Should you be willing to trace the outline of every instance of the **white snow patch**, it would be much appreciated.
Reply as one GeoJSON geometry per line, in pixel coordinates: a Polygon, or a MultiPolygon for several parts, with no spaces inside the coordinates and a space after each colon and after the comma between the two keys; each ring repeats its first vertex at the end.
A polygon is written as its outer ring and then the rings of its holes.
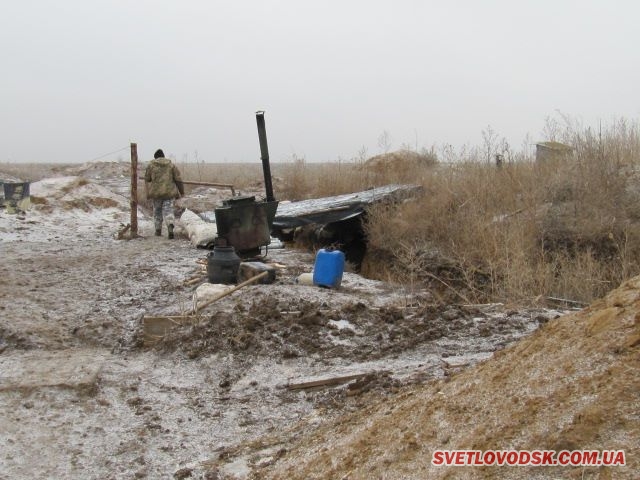
{"type": "MultiPolygon", "coordinates": [[[[128,199],[104,187],[77,176],[68,176],[44,179],[30,184],[30,193],[33,200],[31,208],[23,215],[10,214],[0,210],[0,241],[5,242],[25,241],[36,242],[70,241],[85,240],[89,238],[111,239],[119,229],[119,225],[130,223],[130,204],[128,199]]],[[[139,229],[151,228],[149,222],[142,211],[138,210],[139,229]]]]}
{"type": "Polygon", "coordinates": [[[329,320],[329,324],[334,326],[338,329],[341,330],[347,328],[349,328],[355,331],[356,327],[350,322],[347,320],[342,320],[344,319],[340,320],[329,320]]]}

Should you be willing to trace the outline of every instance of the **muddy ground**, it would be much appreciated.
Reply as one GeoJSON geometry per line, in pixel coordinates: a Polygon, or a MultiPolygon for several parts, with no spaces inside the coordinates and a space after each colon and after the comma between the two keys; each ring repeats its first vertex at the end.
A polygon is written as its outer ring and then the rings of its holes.
{"type": "MultiPolygon", "coordinates": [[[[448,376],[488,357],[562,313],[543,309],[507,309],[500,305],[438,305],[427,291],[412,291],[347,272],[339,291],[295,284],[298,274],[312,270],[313,255],[289,249],[270,250],[266,258],[282,265],[275,285],[252,285],[208,307],[194,324],[178,327],[153,344],[145,344],[141,319],[146,315],[176,315],[189,310],[196,285],[186,286],[183,281],[201,273],[206,251],[196,249],[185,237],[171,241],[153,236],[151,220],[140,211],[140,239],[116,241],[115,234],[129,218],[128,200],[121,196],[128,180],[117,166],[91,167],[87,181],[58,184],[55,180],[47,187],[58,192],[36,200],[32,209],[22,215],[10,215],[0,208],[0,442],[0,478],[246,478],[253,470],[276,460],[293,437],[318,427],[342,413],[359,409],[378,398],[394,396],[402,387],[448,376]],[[349,382],[312,389],[289,389],[300,382],[367,373],[349,382]]],[[[83,175],[81,168],[57,173],[83,175]]]]}

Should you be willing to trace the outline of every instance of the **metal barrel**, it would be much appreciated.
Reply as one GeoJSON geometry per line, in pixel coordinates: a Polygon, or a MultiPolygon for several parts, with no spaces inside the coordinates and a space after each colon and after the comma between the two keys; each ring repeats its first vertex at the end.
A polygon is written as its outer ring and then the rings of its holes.
{"type": "Polygon", "coordinates": [[[271,202],[275,200],[273,192],[272,180],[270,170],[268,147],[267,142],[266,129],[264,117],[264,111],[256,111],[256,117],[258,132],[261,154],[266,195],[266,201],[271,202]]]}

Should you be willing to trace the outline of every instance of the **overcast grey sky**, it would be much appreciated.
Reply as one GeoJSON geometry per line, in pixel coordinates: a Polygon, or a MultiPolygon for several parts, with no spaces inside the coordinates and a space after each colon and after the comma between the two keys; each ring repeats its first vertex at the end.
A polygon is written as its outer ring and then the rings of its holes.
{"type": "Polygon", "coordinates": [[[528,132],[537,141],[546,117],[558,110],[593,125],[620,115],[635,120],[640,116],[640,2],[607,0],[467,1],[368,0],[282,1],[129,0],[0,0],[0,56],[3,66],[0,78],[0,161],[27,162],[82,162],[137,141],[143,160],[160,147],[180,161],[187,155],[207,162],[258,161],[260,157],[254,111],[264,109],[272,161],[285,161],[295,154],[313,162],[353,158],[364,145],[371,156],[380,152],[378,137],[387,130],[394,150],[404,144],[421,147],[436,144],[482,144],[481,130],[489,125],[518,149],[528,132]]]}

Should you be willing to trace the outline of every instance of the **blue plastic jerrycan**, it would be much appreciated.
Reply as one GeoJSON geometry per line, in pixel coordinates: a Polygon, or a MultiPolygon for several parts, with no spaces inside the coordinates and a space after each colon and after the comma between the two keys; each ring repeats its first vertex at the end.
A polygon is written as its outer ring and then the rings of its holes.
{"type": "Polygon", "coordinates": [[[343,275],[345,263],[345,255],[341,250],[321,249],[317,252],[313,274],[313,281],[314,285],[332,288],[338,288],[341,283],[343,275]]]}

